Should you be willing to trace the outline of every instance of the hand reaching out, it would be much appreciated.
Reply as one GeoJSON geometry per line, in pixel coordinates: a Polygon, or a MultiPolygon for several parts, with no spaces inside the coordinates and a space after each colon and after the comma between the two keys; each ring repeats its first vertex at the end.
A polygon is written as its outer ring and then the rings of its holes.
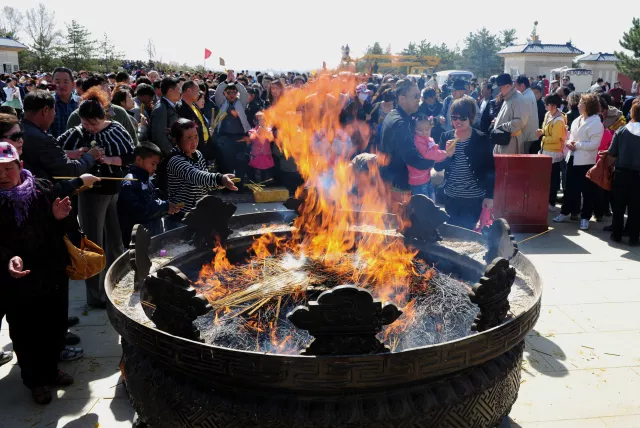
{"type": "Polygon", "coordinates": [[[23,260],[18,256],[14,256],[16,257],[11,258],[9,262],[8,270],[10,275],[14,278],[19,279],[29,274],[31,270],[24,270],[23,260]]]}
{"type": "Polygon", "coordinates": [[[69,197],[65,197],[62,201],[57,197],[53,204],[52,211],[53,215],[56,220],[61,220],[65,218],[70,214],[71,210],[71,202],[69,197]]]}
{"type": "Polygon", "coordinates": [[[237,191],[238,189],[232,180],[236,176],[233,174],[224,174],[222,178],[222,186],[229,190],[237,191]]]}

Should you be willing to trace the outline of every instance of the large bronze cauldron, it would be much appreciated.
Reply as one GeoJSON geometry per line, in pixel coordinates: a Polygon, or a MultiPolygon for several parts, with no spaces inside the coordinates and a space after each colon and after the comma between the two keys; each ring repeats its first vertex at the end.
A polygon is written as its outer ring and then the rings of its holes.
{"type": "MultiPolygon", "coordinates": [[[[535,298],[527,309],[496,327],[450,342],[392,353],[372,355],[319,356],[298,356],[266,354],[228,349],[183,338],[139,323],[124,314],[113,302],[114,287],[131,270],[129,254],[125,254],[114,263],[107,275],[108,314],[123,343],[123,370],[132,403],[142,420],[151,428],[170,427],[245,428],[251,427],[340,428],[415,427],[473,427],[484,428],[496,426],[509,412],[517,397],[525,336],[534,327],[540,312],[541,282],[532,264],[522,253],[516,253],[509,263],[533,280],[535,298]]],[[[418,249],[438,263],[440,269],[453,272],[467,280],[476,282],[484,274],[485,264],[435,244],[425,243],[418,249]]],[[[259,225],[275,221],[290,222],[296,214],[291,210],[232,216],[229,226],[233,229],[252,224],[259,225]]],[[[456,238],[485,243],[483,235],[444,224],[438,229],[444,239],[456,238]]],[[[187,228],[180,228],[153,238],[150,244],[151,253],[187,236],[187,228]]],[[[227,240],[228,249],[247,249],[254,237],[232,235],[227,240]]],[[[170,263],[175,267],[202,256],[205,250],[196,250],[170,263]]]]}

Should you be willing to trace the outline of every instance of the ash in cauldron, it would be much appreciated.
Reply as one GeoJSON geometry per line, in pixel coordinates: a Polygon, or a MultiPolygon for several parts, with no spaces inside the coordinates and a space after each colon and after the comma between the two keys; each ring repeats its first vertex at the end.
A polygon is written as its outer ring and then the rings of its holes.
{"type": "Polygon", "coordinates": [[[288,224],[297,216],[292,210],[233,216],[228,225],[236,231],[220,244],[206,239],[194,244],[193,236],[219,236],[218,231],[186,227],[147,240],[144,229],[137,227],[131,251],[118,260],[108,274],[109,317],[123,338],[123,371],[134,408],[150,427],[322,427],[407,426],[451,427],[494,426],[508,413],[518,393],[524,336],[533,328],[539,312],[540,283],[532,264],[513,247],[504,222],[495,222],[489,242],[480,234],[451,226],[438,225],[441,242],[419,238],[433,235],[410,229],[395,233],[393,215],[383,219],[390,226],[384,231],[361,225],[354,227],[357,241],[383,236],[388,243],[400,239],[413,251],[409,285],[381,291],[352,276],[354,286],[340,286],[345,279],[326,266],[351,263],[357,265],[357,250],[329,263],[289,253],[285,243],[294,242],[299,231],[288,224]],[[239,292],[271,278],[279,294],[239,296],[239,292]],[[484,258],[495,255],[499,260],[487,266],[484,258]],[[137,270],[139,290],[135,291],[136,272],[129,269],[130,262],[137,270]]]}

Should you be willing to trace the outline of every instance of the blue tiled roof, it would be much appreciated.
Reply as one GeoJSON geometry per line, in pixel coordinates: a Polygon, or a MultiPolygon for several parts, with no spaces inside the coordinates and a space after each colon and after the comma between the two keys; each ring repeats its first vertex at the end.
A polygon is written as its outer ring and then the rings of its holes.
{"type": "Polygon", "coordinates": [[[25,45],[14,40],[13,39],[0,37],[0,48],[5,47],[11,48],[28,49],[25,45]]]}
{"type": "Polygon", "coordinates": [[[616,62],[620,60],[613,54],[605,53],[594,53],[588,54],[577,58],[578,61],[587,61],[608,62],[616,62]]]}
{"type": "Polygon", "coordinates": [[[547,54],[570,55],[579,55],[584,54],[584,52],[571,45],[565,44],[524,44],[522,45],[516,45],[510,46],[498,52],[498,55],[505,54],[547,54]]]}

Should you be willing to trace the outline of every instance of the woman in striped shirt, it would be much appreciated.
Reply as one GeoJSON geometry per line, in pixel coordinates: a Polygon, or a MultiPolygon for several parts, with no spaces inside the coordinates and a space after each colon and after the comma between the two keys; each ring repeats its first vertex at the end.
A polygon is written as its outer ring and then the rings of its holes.
{"type": "Polygon", "coordinates": [[[436,170],[445,170],[445,208],[450,218],[447,223],[473,230],[479,219],[483,207],[490,209],[493,205],[493,200],[495,180],[495,170],[493,154],[493,147],[487,135],[471,127],[471,121],[475,119],[476,105],[474,100],[468,97],[464,97],[453,102],[451,109],[451,119],[454,129],[442,134],[440,142],[441,149],[446,149],[448,157],[445,161],[435,165],[436,170]]]}
{"type": "MultiPolygon", "coordinates": [[[[70,128],[57,139],[64,150],[87,151],[96,146],[104,151],[104,156],[97,161],[90,173],[99,177],[123,178],[125,174],[127,166],[135,160],[133,139],[121,124],[106,119],[110,102],[108,96],[98,87],[93,87],[83,94],[83,100],[78,109],[81,125],[70,128]]],[[[107,257],[107,267],[98,275],[86,280],[88,305],[99,308],[106,307],[106,296],[104,288],[104,277],[109,267],[124,251],[117,212],[117,201],[121,182],[117,180],[104,180],[79,194],[78,200],[80,224],[88,239],[104,249],[107,257]]]]}
{"type": "Polygon", "coordinates": [[[166,169],[168,196],[169,201],[182,207],[179,213],[169,217],[169,229],[179,226],[184,214],[194,209],[198,200],[207,195],[211,190],[225,188],[236,191],[238,190],[232,180],[235,176],[231,174],[208,173],[207,163],[201,152],[197,150],[199,139],[195,122],[182,118],[173,123],[171,127],[171,136],[175,145],[166,163],[166,169]]]}

